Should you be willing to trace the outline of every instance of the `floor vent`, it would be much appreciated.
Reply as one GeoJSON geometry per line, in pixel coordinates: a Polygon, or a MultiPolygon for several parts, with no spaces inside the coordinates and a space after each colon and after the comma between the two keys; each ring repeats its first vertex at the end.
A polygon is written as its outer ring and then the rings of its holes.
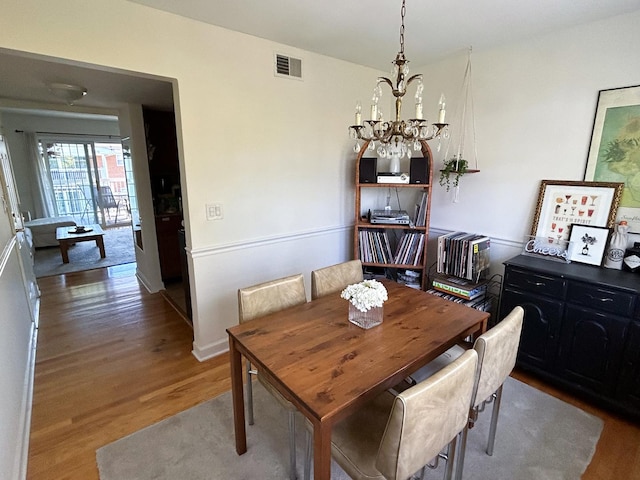
{"type": "Polygon", "coordinates": [[[303,60],[279,54],[275,54],[275,75],[278,76],[293,78],[301,80],[302,78],[302,61],[303,60]]]}

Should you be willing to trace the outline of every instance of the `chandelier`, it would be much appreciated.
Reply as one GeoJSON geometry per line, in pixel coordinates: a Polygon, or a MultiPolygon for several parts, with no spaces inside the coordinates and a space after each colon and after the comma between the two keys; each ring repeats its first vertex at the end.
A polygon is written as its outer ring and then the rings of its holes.
{"type": "Polygon", "coordinates": [[[379,77],[373,93],[369,120],[362,121],[362,106],[359,101],[356,105],[355,124],[349,127],[350,137],[355,140],[354,152],[358,153],[362,148],[359,141],[368,142],[368,149],[377,151],[378,155],[383,158],[388,156],[411,157],[412,150],[421,151],[421,141],[426,141],[435,138],[449,138],[448,125],[445,121],[445,100],[444,95],[440,96],[438,122],[429,125],[423,114],[423,91],[422,74],[409,75],[408,61],[404,54],[404,20],[406,9],[404,0],[401,9],[400,49],[393,63],[393,75],[395,82],[386,77],[379,77]],[[389,86],[395,98],[395,120],[385,121],[378,107],[379,102],[382,96],[382,83],[389,86]],[[407,87],[415,82],[417,84],[415,96],[415,117],[405,121],[401,119],[401,113],[402,101],[407,91],[407,87]]]}

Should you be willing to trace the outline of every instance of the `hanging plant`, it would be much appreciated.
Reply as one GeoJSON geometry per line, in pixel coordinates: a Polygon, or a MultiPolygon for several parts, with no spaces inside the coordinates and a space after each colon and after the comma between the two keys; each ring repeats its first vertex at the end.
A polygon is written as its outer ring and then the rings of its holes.
{"type": "Polygon", "coordinates": [[[444,165],[440,172],[439,184],[444,187],[445,187],[447,192],[453,187],[454,188],[458,187],[460,178],[468,171],[468,161],[462,158],[458,159],[458,156],[454,155],[451,159],[444,161],[444,165]]]}
{"type": "Polygon", "coordinates": [[[464,174],[479,172],[476,145],[475,124],[472,89],[471,70],[471,46],[468,51],[468,58],[463,80],[459,104],[456,108],[453,121],[456,140],[452,137],[446,148],[443,167],[440,171],[440,178],[439,183],[449,192],[453,186],[454,194],[453,202],[458,201],[460,179],[464,174]],[[449,159],[449,148],[453,146],[456,152],[449,159]],[[462,111],[458,115],[458,106],[462,111]],[[470,141],[468,145],[467,136],[470,141]]]}

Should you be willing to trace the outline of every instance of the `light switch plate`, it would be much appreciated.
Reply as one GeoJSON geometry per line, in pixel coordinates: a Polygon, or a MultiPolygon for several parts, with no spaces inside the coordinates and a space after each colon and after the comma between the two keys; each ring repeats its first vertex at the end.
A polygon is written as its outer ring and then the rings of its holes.
{"type": "Polygon", "coordinates": [[[223,219],[223,209],[222,204],[206,204],[206,216],[207,220],[219,220],[223,219]]]}

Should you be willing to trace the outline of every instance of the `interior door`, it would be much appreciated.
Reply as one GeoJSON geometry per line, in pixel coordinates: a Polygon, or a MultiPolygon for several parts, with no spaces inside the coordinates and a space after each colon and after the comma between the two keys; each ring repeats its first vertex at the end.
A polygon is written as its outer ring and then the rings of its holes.
{"type": "Polygon", "coordinates": [[[29,302],[31,320],[37,323],[37,306],[40,293],[33,267],[33,249],[24,226],[24,221],[20,210],[20,206],[7,144],[3,135],[0,135],[0,175],[1,187],[0,192],[2,208],[4,218],[0,219],[0,249],[4,247],[15,234],[20,256],[20,268],[25,289],[29,302]]]}

